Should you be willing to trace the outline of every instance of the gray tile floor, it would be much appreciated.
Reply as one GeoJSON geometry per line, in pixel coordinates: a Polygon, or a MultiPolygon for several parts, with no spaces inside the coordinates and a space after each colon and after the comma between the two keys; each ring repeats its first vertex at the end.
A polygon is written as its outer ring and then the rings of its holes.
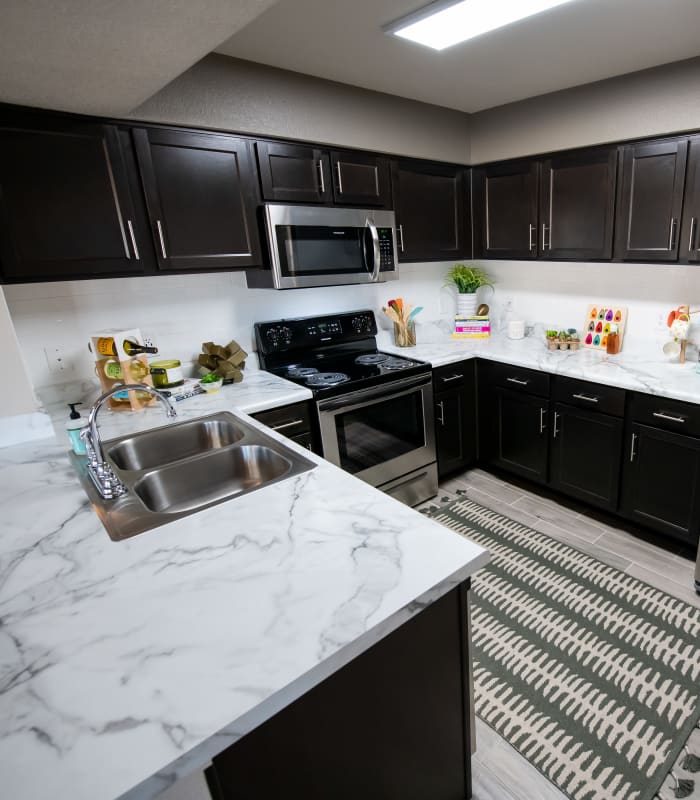
{"type": "MultiPolygon", "coordinates": [[[[694,565],[690,552],[679,546],[665,547],[652,535],[646,534],[641,538],[614,526],[596,513],[577,506],[567,507],[502,480],[476,468],[442,483],[438,497],[422,507],[431,507],[464,495],[489,508],[580,549],[587,553],[700,608],[700,599],[693,587],[694,565]]],[[[499,736],[477,718],[477,752],[473,760],[473,800],[565,800],[565,796],[499,736]]],[[[678,772],[679,776],[694,778],[697,785],[689,800],[700,800],[700,773],[693,776],[678,772]]],[[[700,754],[700,730],[696,730],[689,741],[693,752],[700,754]]],[[[670,800],[675,796],[669,779],[660,793],[661,800],[670,800]]]]}

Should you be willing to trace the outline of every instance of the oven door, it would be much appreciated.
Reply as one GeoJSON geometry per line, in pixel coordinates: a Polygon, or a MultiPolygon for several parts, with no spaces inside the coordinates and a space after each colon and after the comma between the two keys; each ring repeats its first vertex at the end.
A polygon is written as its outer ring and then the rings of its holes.
{"type": "Polygon", "coordinates": [[[388,211],[286,206],[269,204],[264,207],[273,283],[276,288],[295,288],[377,282],[396,277],[397,254],[394,239],[394,213],[388,211]]]}
{"type": "Polygon", "coordinates": [[[435,462],[435,437],[433,416],[432,382],[430,376],[421,376],[402,380],[318,402],[321,436],[324,457],[348,472],[375,486],[379,486],[435,462]]]}

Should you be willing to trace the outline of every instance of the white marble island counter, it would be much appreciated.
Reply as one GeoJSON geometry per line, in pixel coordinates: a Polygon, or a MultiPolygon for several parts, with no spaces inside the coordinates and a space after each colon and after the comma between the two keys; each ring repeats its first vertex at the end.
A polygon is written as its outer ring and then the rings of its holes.
{"type": "MultiPolygon", "coordinates": [[[[313,470],[119,543],[109,540],[67,461],[65,436],[60,429],[56,438],[0,450],[0,742],[2,794],[15,800],[112,800],[118,797],[147,800],[185,774],[201,769],[212,757],[386,635],[483,565],[488,554],[473,544],[320,459],[313,470]]],[[[177,403],[182,419],[225,408],[254,411],[307,397],[297,386],[269,386],[265,402],[254,388],[255,379],[263,391],[269,375],[246,380],[215,395],[177,403]]],[[[104,415],[111,433],[161,423],[161,410],[151,408],[144,415],[104,415]]]]}

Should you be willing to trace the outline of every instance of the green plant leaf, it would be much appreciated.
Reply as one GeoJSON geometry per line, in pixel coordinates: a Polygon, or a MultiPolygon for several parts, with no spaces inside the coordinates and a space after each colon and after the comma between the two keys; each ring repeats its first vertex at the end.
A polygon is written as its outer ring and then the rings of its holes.
{"type": "Polygon", "coordinates": [[[453,284],[457,289],[458,293],[463,294],[470,294],[475,292],[482,287],[487,286],[493,289],[493,284],[489,275],[484,271],[477,267],[460,264],[455,264],[447,274],[448,285],[453,284]]]}

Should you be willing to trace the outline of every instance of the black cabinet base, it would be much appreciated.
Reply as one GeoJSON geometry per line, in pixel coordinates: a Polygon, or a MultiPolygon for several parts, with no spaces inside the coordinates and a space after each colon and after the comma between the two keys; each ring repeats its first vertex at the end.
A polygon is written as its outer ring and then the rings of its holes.
{"type": "Polygon", "coordinates": [[[217,757],[206,774],[213,800],[349,800],[460,800],[471,797],[469,688],[467,620],[468,584],[461,585],[431,605],[217,757]]]}

